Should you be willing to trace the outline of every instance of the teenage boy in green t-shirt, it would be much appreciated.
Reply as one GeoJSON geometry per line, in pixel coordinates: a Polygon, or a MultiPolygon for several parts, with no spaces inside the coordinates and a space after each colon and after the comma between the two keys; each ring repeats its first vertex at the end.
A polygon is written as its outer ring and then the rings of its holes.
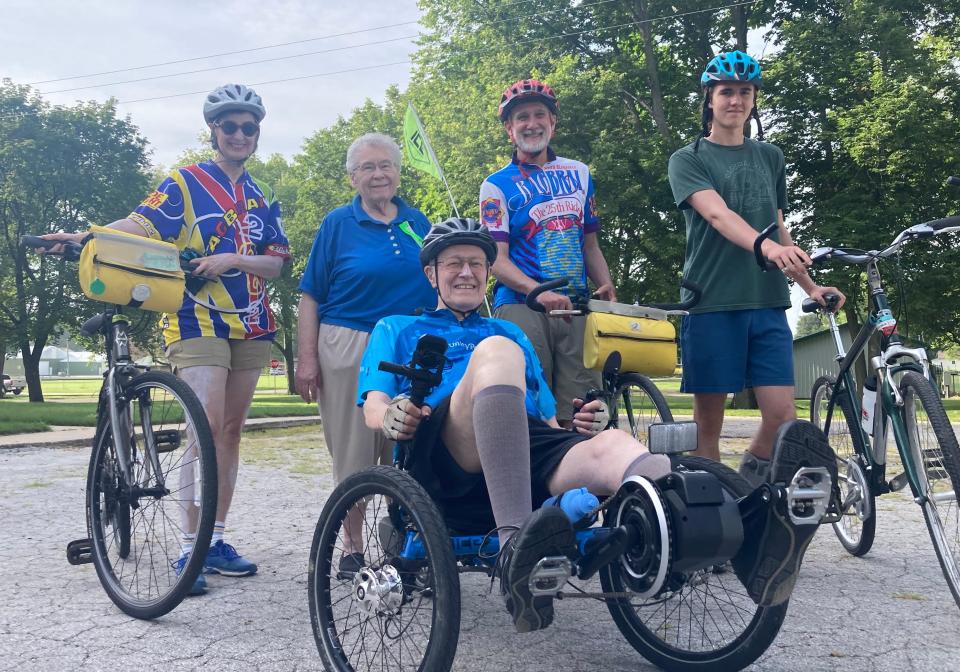
{"type": "Polygon", "coordinates": [[[686,254],[684,275],[704,288],[700,303],[684,318],[681,330],[683,377],[681,391],[694,393],[694,417],[699,425],[698,454],[719,460],[719,441],[727,395],[753,386],[761,412],[761,424],[741,462],[740,472],[755,486],[765,478],[775,433],[783,423],[795,419],[792,338],[784,310],[791,305],[786,277],[796,281],[810,297],[825,305],[824,294],[838,294],[840,308],[845,298],[837,288],[817,286],[807,273],[810,257],[792,241],[784,225],[783,212],[787,206],[784,155],[776,146],[746,138],[743,130],[751,117],[757,121],[759,140],[764,137],[755,102],[761,83],[761,67],[752,57],[740,51],[721,53],[709,62],[700,80],[704,93],[702,132],[696,141],[672,154],[669,163],[669,179],[676,203],[686,218],[686,254]],[[758,233],[775,221],[778,231],[761,245],[762,253],[783,271],[763,272],[754,261],[753,246],[758,233]]]}

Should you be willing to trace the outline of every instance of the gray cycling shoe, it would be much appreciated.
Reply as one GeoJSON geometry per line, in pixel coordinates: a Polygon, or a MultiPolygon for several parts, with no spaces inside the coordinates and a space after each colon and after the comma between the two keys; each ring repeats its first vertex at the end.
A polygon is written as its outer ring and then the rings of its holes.
{"type": "MultiPolygon", "coordinates": [[[[763,606],[774,606],[787,601],[794,589],[804,553],[818,528],[822,513],[813,518],[801,519],[794,510],[792,515],[787,499],[777,500],[759,508],[743,520],[744,530],[744,543],[732,561],[734,570],[756,604],[763,606]]],[[[826,499],[837,482],[837,468],[836,457],[823,432],[809,422],[796,420],[782,426],[776,437],[766,483],[792,488],[794,492],[826,493],[821,499],[826,499]]]]}
{"type": "Polygon", "coordinates": [[[507,609],[511,614],[517,632],[523,633],[545,628],[552,623],[554,612],[552,595],[533,595],[529,583],[532,570],[544,558],[561,556],[572,557],[575,551],[575,538],[573,528],[566,514],[556,507],[543,507],[534,512],[526,522],[505,544],[498,559],[501,593],[504,597],[507,609]]]}

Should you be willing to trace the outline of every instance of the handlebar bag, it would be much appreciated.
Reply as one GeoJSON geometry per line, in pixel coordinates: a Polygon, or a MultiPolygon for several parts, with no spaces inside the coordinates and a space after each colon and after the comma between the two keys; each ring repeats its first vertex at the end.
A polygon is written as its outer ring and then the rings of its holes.
{"type": "Polygon", "coordinates": [[[669,321],[625,316],[600,312],[592,312],[587,315],[584,339],[583,358],[584,364],[588,369],[601,370],[609,354],[614,351],[620,351],[622,358],[621,372],[636,372],[650,376],[673,375],[677,361],[676,330],[669,321]]]}
{"type": "Polygon", "coordinates": [[[176,312],[182,306],[185,280],[179,261],[179,249],[173,244],[95,225],[90,227],[90,235],[84,245],[79,264],[79,277],[82,290],[88,298],[112,304],[162,312],[176,312]]]}

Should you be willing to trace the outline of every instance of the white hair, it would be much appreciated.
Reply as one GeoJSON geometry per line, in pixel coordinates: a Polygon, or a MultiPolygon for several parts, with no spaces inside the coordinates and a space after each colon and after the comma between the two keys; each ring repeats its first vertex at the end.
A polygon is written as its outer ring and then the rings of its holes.
{"type": "Polygon", "coordinates": [[[356,156],[359,151],[366,147],[380,147],[388,152],[393,163],[399,168],[401,161],[401,151],[398,145],[391,137],[381,133],[367,133],[354,140],[349,147],[346,154],[345,168],[348,174],[353,172],[358,166],[356,156]]]}

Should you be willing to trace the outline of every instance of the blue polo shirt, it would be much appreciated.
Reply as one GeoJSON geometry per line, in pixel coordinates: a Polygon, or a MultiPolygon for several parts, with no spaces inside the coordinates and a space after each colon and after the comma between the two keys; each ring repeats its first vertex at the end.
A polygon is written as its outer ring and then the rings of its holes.
{"type": "Polygon", "coordinates": [[[379,319],[391,315],[409,315],[418,308],[431,307],[436,304],[436,293],[427,280],[418,259],[422,239],[430,229],[430,223],[424,214],[398,197],[392,199],[398,209],[397,217],[387,225],[375,220],[363,210],[358,194],[351,203],[331,211],[320,224],[299,288],[317,301],[319,322],[367,332],[371,331],[379,319]]]}
{"type": "Polygon", "coordinates": [[[360,365],[357,404],[362,407],[368,391],[380,391],[391,397],[410,392],[410,380],[378,369],[380,361],[404,364],[410,363],[420,335],[431,334],[444,338],[448,344],[442,382],[425,398],[425,403],[433,408],[452,393],[465,374],[469,360],[478,343],[491,336],[503,336],[517,343],[523,352],[525,360],[526,397],[525,406],[529,415],[546,420],[556,415],[556,402],[544,379],[540,362],[532,345],[521,329],[512,323],[498,319],[481,317],[476,311],[461,322],[449,309],[427,311],[419,316],[392,316],[379,321],[372,333],[360,365]]]}

